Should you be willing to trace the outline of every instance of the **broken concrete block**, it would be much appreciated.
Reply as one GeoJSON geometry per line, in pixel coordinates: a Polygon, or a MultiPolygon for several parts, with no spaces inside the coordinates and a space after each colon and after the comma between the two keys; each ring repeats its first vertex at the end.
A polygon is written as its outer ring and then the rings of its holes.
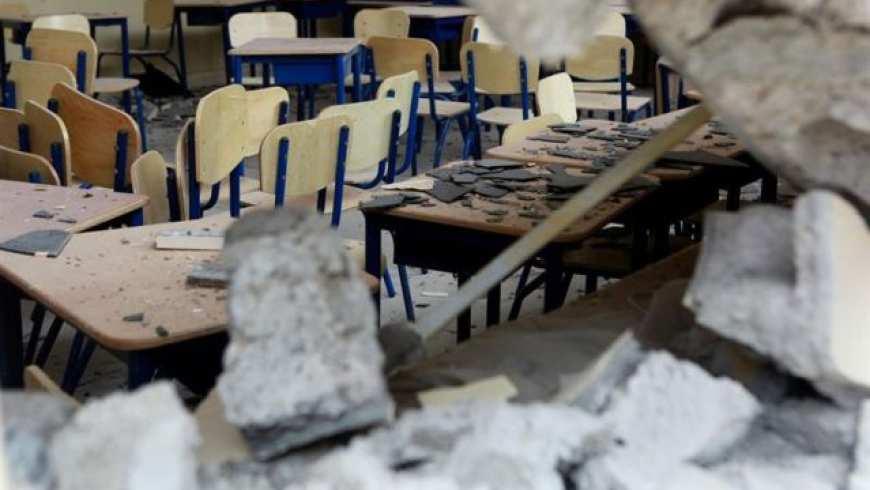
{"type": "Polygon", "coordinates": [[[99,489],[104,490],[185,490],[196,489],[196,447],[200,443],[195,421],[182,404],[171,384],[163,382],[152,384],[133,393],[119,393],[90,403],[79,409],[69,424],[56,434],[50,446],[50,461],[56,470],[59,490],[99,489]]]}
{"type": "Polygon", "coordinates": [[[234,270],[229,291],[230,343],[225,353],[224,370],[217,384],[228,421],[241,430],[257,459],[269,459],[320,439],[381,423],[392,418],[393,406],[382,374],[383,356],[376,338],[375,312],[358,265],[345,254],[343,242],[318,215],[303,209],[286,208],[267,212],[249,213],[227,231],[224,259],[234,270]]]}
{"type": "Polygon", "coordinates": [[[669,468],[666,474],[651,467],[628,458],[617,456],[603,456],[591,460],[579,468],[571,477],[575,488],[613,490],[737,490],[725,478],[691,464],[679,464],[669,468]]]}
{"type": "Polygon", "coordinates": [[[606,2],[569,0],[529,0],[518,2],[509,9],[505,9],[503,0],[468,0],[468,5],[477,9],[496,32],[501,39],[510,40],[511,45],[519,52],[548,59],[558,59],[579,54],[585,44],[590,41],[608,13],[608,6],[606,2]]]}
{"type": "Polygon", "coordinates": [[[696,313],[698,322],[722,336],[737,341],[770,358],[794,375],[808,379],[821,391],[845,406],[854,406],[870,392],[870,365],[866,361],[870,348],[870,291],[864,283],[870,272],[870,234],[861,215],[844,199],[829,191],[815,191],[798,198],[793,214],[783,209],[755,206],[735,215],[712,214],[706,221],[706,241],[694,276],[683,302],[696,313]]]}
{"type": "Polygon", "coordinates": [[[766,406],[760,421],[768,428],[793,445],[810,454],[832,453],[841,454],[845,458],[849,457],[855,443],[858,414],[855,410],[845,410],[825,400],[817,399],[791,399],[779,404],[766,406]]]}
{"type": "Polygon", "coordinates": [[[704,94],[705,104],[712,108],[767,167],[801,189],[824,188],[840,190],[870,204],[870,125],[865,108],[870,102],[870,34],[870,11],[866,2],[853,0],[759,0],[748,2],[729,0],[633,0],[633,6],[647,32],[667,57],[704,94]]]}
{"type": "Polygon", "coordinates": [[[22,488],[27,485],[34,489],[49,489],[54,487],[56,471],[49,461],[48,448],[52,437],[69,421],[75,410],[75,406],[62,398],[44,394],[5,392],[2,397],[2,424],[5,449],[6,465],[11,482],[11,488],[22,488]]]}
{"type": "Polygon", "coordinates": [[[664,472],[677,463],[692,461],[701,462],[713,459],[726,452],[746,433],[755,417],[761,410],[759,403],[741,385],[727,378],[714,378],[694,364],[677,360],[666,352],[656,352],[649,355],[611,402],[611,407],[603,415],[604,420],[612,429],[614,440],[618,441],[618,448],[614,453],[633,459],[638,464],[648,465],[664,472]]]}
{"type": "Polygon", "coordinates": [[[870,400],[866,400],[861,404],[855,436],[856,442],[854,447],[852,472],[849,477],[848,486],[848,490],[870,490],[870,400]]]}

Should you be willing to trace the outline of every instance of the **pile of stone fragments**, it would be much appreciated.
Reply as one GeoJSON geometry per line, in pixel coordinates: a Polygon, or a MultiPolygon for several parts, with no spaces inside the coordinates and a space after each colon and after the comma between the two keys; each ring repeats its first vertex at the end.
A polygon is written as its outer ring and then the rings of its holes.
{"type": "MultiPolygon", "coordinates": [[[[870,238],[866,211],[870,203],[867,101],[870,85],[869,13],[866,2],[847,0],[641,0],[635,5],[647,31],[710,99],[709,103],[770,167],[803,191],[792,210],[756,205],[736,214],[713,214],[706,219],[704,247],[692,281],[670,284],[659,291],[642,327],[626,333],[587,371],[564,381],[562,393],[552,402],[526,406],[484,402],[407,412],[396,419],[383,372],[385,358],[377,339],[374,311],[355,264],[343,254],[342,242],[315,218],[296,209],[247,217],[228,232],[226,258],[233,271],[230,293],[231,341],[218,387],[226,421],[242,434],[250,456],[206,463],[197,457],[203,434],[168,384],[157,383],[131,394],[116,394],[78,409],[46,395],[4,393],[4,435],[13,488],[74,490],[463,489],[587,489],[591,490],[720,489],[870,489],[870,238]]],[[[584,14],[592,21],[595,2],[530,0],[517,9],[496,9],[503,0],[475,0],[501,32],[520,30],[498,16],[526,19],[524,45],[560,45],[544,35],[539,18],[576,19],[554,24],[582,32],[584,14]]]]}

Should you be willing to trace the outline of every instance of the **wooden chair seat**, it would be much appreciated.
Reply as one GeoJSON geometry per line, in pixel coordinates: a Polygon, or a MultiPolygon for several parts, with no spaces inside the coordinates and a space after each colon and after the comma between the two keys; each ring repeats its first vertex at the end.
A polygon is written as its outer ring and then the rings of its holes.
{"type": "Polygon", "coordinates": [[[508,126],[520,122],[524,120],[522,109],[510,107],[494,107],[478,114],[477,118],[480,122],[497,126],[508,126]]]}
{"type": "MultiPolygon", "coordinates": [[[[611,94],[578,92],[575,95],[576,108],[583,110],[608,111],[619,111],[621,108],[621,99],[619,95],[611,94]]],[[[650,97],[630,96],[627,99],[628,110],[633,112],[638,110],[651,103],[650,97]]]]}
{"type": "MultiPolygon", "coordinates": [[[[452,118],[467,113],[470,109],[470,105],[465,102],[461,102],[437,100],[435,101],[436,115],[443,118],[452,118]]],[[[418,106],[418,114],[422,116],[431,116],[429,100],[421,99],[418,106]]]]}
{"type": "Polygon", "coordinates": [[[98,94],[103,93],[122,93],[133,89],[139,86],[139,80],[131,78],[105,78],[101,77],[94,80],[93,88],[94,93],[98,94]]]}
{"type": "MultiPolygon", "coordinates": [[[[619,93],[621,89],[619,82],[614,81],[612,82],[573,82],[575,92],[609,93],[619,93]]],[[[630,92],[635,91],[636,87],[632,83],[627,83],[627,90],[630,92]]]]}
{"type": "MultiPolygon", "coordinates": [[[[456,87],[448,81],[444,80],[438,80],[433,85],[435,94],[451,94],[456,92],[456,87]]],[[[429,91],[427,86],[423,85],[421,88],[421,95],[424,96],[428,95],[429,91]]]]}

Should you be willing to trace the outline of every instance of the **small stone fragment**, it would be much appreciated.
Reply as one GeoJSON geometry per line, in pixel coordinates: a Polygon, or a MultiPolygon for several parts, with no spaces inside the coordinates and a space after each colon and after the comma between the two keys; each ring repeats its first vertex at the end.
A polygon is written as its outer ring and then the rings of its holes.
{"type": "Polygon", "coordinates": [[[144,319],[144,313],[140,312],[138,313],[131,314],[123,317],[123,321],[128,322],[142,322],[144,319]]]}
{"type": "Polygon", "coordinates": [[[39,210],[35,212],[34,212],[32,216],[32,217],[36,218],[45,219],[52,219],[55,215],[56,214],[49,212],[51,211],[43,210],[39,210]]]}

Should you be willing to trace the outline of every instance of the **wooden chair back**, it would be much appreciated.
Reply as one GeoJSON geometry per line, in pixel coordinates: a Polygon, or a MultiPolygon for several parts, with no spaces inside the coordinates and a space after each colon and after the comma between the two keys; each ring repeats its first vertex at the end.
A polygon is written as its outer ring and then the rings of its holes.
{"type": "Polygon", "coordinates": [[[145,25],[152,29],[162,30],[169,29],[173,26],[174,20],[174,0],[144,0],[144,21],[145,25]]]}
{"type": "Polygon", "coordinates": [[[264,139],[260,155],[260,169],[261,191],[278,194],[277,181],[282,140],[286,138],[288,147],[284,184],[284,198],[312,195],[336,181],[336,163],[339,157],[339,143],[341,127],[351,127],[352,120],[345,116],[334,116],[282,125],[272,130],[264,139]]]}
{"type": "Polygon", "coordinates": [[[539,114],[556,114],[561,118],[564,123],[573,123],[577,121],[577,110],[573,82],[569,74],[562,72],[540,80],[536,96],[536,100],[539,114]]]}
{"type": "Polygon", "coordinates": [[[50,29],[34,29],[29,34],[26,41],[26,45],[30,50],[32,60],[63,65],[76,75],[77,87],[81,89],[87,94],[92,94],[94,81],[96,77],[98,51],[97,46],[89,34],[80,32],[50,29]],[[83,76],[84,86],[80,86],[78,67],[79,53],[85,53],[85,63],[83,76]]]}
{"type": "Polygon", "coordinates": [[[626,75],[633,74],[634,46],[632,41],[625,37],[602,35],[594,38],[586,47],[581,55],[566,60],[565,65],[567,73],[576,78],[591,81],[601,81],[619,79],[621,70],[620,63],[620,51],[625,49],[626,57],[626,75]]]}
{"type": "Polygon", "coordinates": [[[60,64],[35,61],[18,60],[12,62],[8,77],[9,81],[14,82],[13,88],[15,101],[14,106],[19,109],[23,109],[27,101],[32,101],[40,105],[46,106],[51,96],[51,92],[56,84],[64,84],[72,88],[76,88],[76,78],[72,71],[65,66],[60,64]]]}
{"type": "Polygon", "coordinates": [[[410,31],[410,17],[406,12],[396,9],[363,9],[358,12],[354,18],[354,37],[366,40],[374,36],[398,38],[408,38],[410,31]]]}
{"type": "MultiPolygon", "coordinates": [[[[523,59],[507,45],[476,42],[471,42],[464,45],[461,50],[460,59],[463,80],[467,82],[469,78],[469,66],[468,62],[469,52],[473,58],[475,86],[477,90],[485,91],[489,95],[513,95],[522,93],[521,72],[520,66],[523,59]]],[[[532,58],[526,58],[527,88],[531,92],[537,89],[540,65],[539,60],[532,58]]]]}
{"type": "Polygon", "coordinates": [[[383,80],[378,89],[376,97],[378,100],[391,98],[397,101],[402,114],[400,128],[400,135],[404,135],[408,130],[411,120],[417,116],[417,105],[419,94],[419,80],[417,71],[410,71],[404,74],[392,76],[383,80]]]}
{"type": "Polygon", "coordinates": [[[212,186],[227,178],[245,157],[248,149],[249,137],[247,127],[248,116],[247,111],[247,93],[242,85],[231,85],[213,91],[201,99],[197,108],[195,119],[196,177],[200,185],[212,186]]]}
{"type": "Polygon", "coordinates": [[[129,183],[129,167],[141,154],[141,137],[137,123],[126,113],[92,98],[64,84],[56,84],[52,92],[52,98],[58,102],[58,115],[65,125],[69,136],[72,173],[79,179],[101,187],[115,188],[115,179],[118,138],[119,133],[126,134],[127,143],[125,152],[124,185],[129,183]]]}
{"type": "Polygon", "coordinates": [[[347,172],[363,171],[376,167],[390,156],[392,127],[394,114],[401,111],[398,101],[391,99],[383,99],[364,102],[331,106],[322,111],[318,118],[330,118],[336,116],[344,116],[349,119],[350,135],[347,155],[347,172]]]}
{"type": "Polygon", "coordinates": [[[132,189],[134,193],[149,196],[149,202],[143,209],[144,224],[165,223],[171,221],[170,202],[170,194],[167,182],[170,168],[159,152],[152,150],[140,156],[131,167],[131,177],[132,189]]]}
{"type": "Polygon", "coordinates": [[[180,204],[180,220],[185,221],[190,219],[188,202],[187,170],[188,166],[187,155],[187,142],[190,126],[194,123],[194,119],[190,119],[185,122],[176,141],[175,156],[175,164],[177,188],[180,204]]]}
{"type": "Polygon", "coordinates": [[[22,111],[15,109],[0,108],[0,146],[9,148],[18,149],[20,140],[19,137],[19,126],[24,123],[24,115],[22,111]]]}
{"type": "Polygon", "coordinates": [[[626,37],[627,31],[626,21],[624,15],[615,9],[609,9],[604,19],[596,31],[596,35],[605,35],[621,37],[626,37]]]}
{"type": "Polygon", "coordinates": [[[48,160],[38,155],[24,152],[14,149],[0,146],[0,180],[7,180],[23,182],[30,182],[32,174],[38,174],[40,183],[50,185],[60,185],[60,180],[48,160]]]}
{"type": "Polygon", "coordinates": [[[72,175],[70,138],[66,126],[60,117],[45,107],[29,100],[24,106],[24,123],[28,126],[30,152],[41,156],[52,163],[59,176],[62,185],[66,186],[70,185],[72,175]],[[61,164],[63,166],[58,169],[57,164],[61,164]],[[60,158],[56,165],[55,158],[60,158]]]}
{"type": "Polygon", "coordinates": [[[550,126],[564,122],[559,115],[551,113],[529,119],[521,122],[515,123],[507,127],[502,137],[502,145],[508,145],[522,143],[527,137],[535,135],[545,130],[550,126]]]}
{"type": "Polygon", "coordinates": [[[495,32],[481,16],[467,16],[463,25],[462,43],[463,45],[469,42],[479,42],[499,44],[504,42],[497,36],[495,32]]]}
{"type": "Polygon", "coordinates": [[[232,47],[238,47],[258,38],[270,38],[293,39],[297,37],[297,20],[293,15],[287,12],[251,12],[249,13],[239,13],[232,16],[229,22],[229,31],[230,43],[232,47]]]}
{"type": "Polygon", "coordinates": [[[90,24],[88,20],[85,16],[78,14],[64,14],[62,15],[50,15],[37,17],[32,24],[32,29],[47,29],[71,31],[85,34],[90,36],[90,24]]]}
{"type": "Polygon", "coordinates": [[[432,68],[433,82],[438,80],[439,54],[437,46],[428,40],[413,38],[404,39],[375,36],[369,39],[368,46],[373,52],[375,72],[379,79],[383,79],[404,74],[412,70],[417,72],[418,78],[424,87],[428,85],[428,77],[426,63],[427,55],[432,61],[432,68]]]}
{"type": "Polygon", "coordinates": [[[268,133],[281,124],[286,123],[287,112],[289,107],[289,93],[282,87],[271,87],[258,90],[246,91],[247,125],[248,138],[245,149],[245,156],[255,156],[260,153],[261,144],[268,133]]]}

